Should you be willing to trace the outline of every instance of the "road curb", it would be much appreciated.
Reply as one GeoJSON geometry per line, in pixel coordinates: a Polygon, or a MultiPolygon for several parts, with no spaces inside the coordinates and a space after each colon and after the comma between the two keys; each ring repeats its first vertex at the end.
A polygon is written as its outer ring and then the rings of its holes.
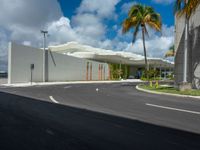
{"type": "Polygon", "coordinates": [[[40,82],[33,82],[32,84],[30,83],[25,83],[9,84],[2,84],[2,86],[9,87],[25,87],[40,86],[46,86],[57,85],[78,84],[108,84],[112,83],[110,84],[115,83],[137,83],[141,82],[140,83],[144,81],[138,80],[115,80],[117,81],[110,80],[112,81],[108,80],[106,81],[76,81],[60,82],[44,82],[46,83],[40,82]]]}
{"type": "Polygon", "coordinates": [[[189,98],[200,99],[200,96],[195,96],[187,95],[173,94],[169,93],[159,92],[148,90],[140,88],[138,84],[136,87],[136,88],[139,92],[140,91],[152,94],[163,95],[171,96],[180,97],[189,98]]]}

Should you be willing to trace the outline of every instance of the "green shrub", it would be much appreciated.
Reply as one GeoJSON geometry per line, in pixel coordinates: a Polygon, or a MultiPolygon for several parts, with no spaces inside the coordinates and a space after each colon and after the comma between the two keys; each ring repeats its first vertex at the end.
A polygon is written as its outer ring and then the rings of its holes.
{"type": "Polygon", "coordinates": [[[159,71],[158,70],[150,69],[152,70],[147,70],[143,71],[141,79],[146,81],[149,80],[150,81],[155,80],[159,80],[160,79],[159,76],[159,71]]]}

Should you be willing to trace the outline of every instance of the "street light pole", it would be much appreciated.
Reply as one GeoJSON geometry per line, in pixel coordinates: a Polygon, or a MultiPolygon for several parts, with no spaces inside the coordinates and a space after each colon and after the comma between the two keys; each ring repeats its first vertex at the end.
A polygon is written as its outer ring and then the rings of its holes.
{"type": "Polygon", "coordinates": [[[46,82],[46,58],[47,60],[46,55],[46,34],[48,34],[48,31],[41,30],[41,32],[43,35],[43,82],[46,82]]]}

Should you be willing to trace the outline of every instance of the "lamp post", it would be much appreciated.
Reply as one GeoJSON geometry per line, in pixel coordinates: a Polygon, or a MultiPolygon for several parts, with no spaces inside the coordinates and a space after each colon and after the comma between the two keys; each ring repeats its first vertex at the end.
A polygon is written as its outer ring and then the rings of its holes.
{"type": "Polygon", "coordinates": [[[43,82],[46,82],[46,59],[47,61],[46,54],[46,36],[48,33],[48,31],[42,30],[41,29],[41,33],[43,34],[43,82]]]}

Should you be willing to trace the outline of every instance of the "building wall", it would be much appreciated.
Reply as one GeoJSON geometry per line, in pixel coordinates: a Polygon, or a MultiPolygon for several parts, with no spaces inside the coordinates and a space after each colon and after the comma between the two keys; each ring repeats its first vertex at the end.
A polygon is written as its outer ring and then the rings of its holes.
{"type": "MultiPolygon", "coordinates": [[[[108,66],[108,64],[77,58],[52,52],[51,54],[49,51],[48,56],[48,64],[47,75],[48,81],[67,81],[92,79],[93,80],[99,80],[99,65],[103,66],[104,70],[102,75],[105,78],[101,78],[107,80],[109,75],[108,66]],[[89,62],[89,67],[87,70],[87,65],[89,62]]],[[[42,82],[43,72],[43,51],[40,49],[30,47],[16,44],[14,43],[10,43],[9,50],[9,54],[8,63],[9,61],[8,70],[8,82],[11,83],[21,83],[30,82],[31,80],[31,72],[30,65],[34,63],[33,78],[33,82],[42,82]]]]}
{"type": "Polygon", "coordinates": [[[18,45],[13,43],[10,43],[9,45],[8,58],[8,83],[14,83],[29,82],[31,79],[31,73],[30,66],[31,64],[35,64],[35,68],[33,74],[33,80],[36,82],[42,81],[42,59],[43,57],[42,52],[41,50],[25,46],[18,45]]]}
{"type": "MultiPolygon", "coordinates": [[[[199,6],[196,11],[191,17],[189,21],[189,37],[188,56],[188,63],[187,61],[188,66],[187,79],[192,84],[194,88],[200,88],[200,41],[200,6],[199,6]]],[[[183,60],[184,54],[184,47],[185,31],[184,27],[185,27],[185,18],[184,16],[180,18],[176,18],[176,24],[175,29],[176,33],[175,40],[175,48],[176,52],[175,63],[175,83],[178,84],[183,81],[183,64],[184,58],[183,60]]]]}

